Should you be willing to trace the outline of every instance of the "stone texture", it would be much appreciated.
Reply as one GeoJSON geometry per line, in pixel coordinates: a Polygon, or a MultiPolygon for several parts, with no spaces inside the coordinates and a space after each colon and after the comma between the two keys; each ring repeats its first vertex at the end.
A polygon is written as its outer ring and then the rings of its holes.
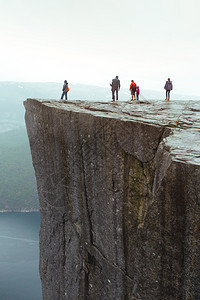
{"type": "Polygon", "coordinates": [[[114,103],[70,101],[47,101],[28,98],[25,102],[26,112],[26,122],[38,188],[41,216],[40,247],[40,271],[44,300],[68,299],[133,299],[150,300],[199,299],[200,291],[200,141],[200,102],[190,102],[186,104],[180,101],[167,103],[161,102],[114,103]]]}

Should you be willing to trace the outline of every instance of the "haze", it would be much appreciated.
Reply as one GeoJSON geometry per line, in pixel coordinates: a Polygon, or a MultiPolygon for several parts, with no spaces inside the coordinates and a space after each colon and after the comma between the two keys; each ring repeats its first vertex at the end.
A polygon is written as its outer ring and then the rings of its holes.
{"type": "Polygon", "coordinates": [[[131,78],[144,89],[153,89],[162,91],[166,79],[170,77],[173,82],[176,93],[200,95],[199,75],[200,63],[199,57],[200,35],[200,20],[198,15],[200,7],[200,2],[196,0],[170,0],[166,1],[160,0],[142,0],[138,1],[132,0],[117,1],[109,0],[96,1],[92,0],[79,1],[75,0],[44,0],[40,1],[14,0],[0,1],[1,5],[0,19],[1,37],[1,51],[0,62],[1,66],[0,81],[8,81],[61,82],[65,79],[74,83],[92,84],[102,86],[108,86],[110,81],[115,75],[119,75],[123,87],[129,86],[131,78]]]}

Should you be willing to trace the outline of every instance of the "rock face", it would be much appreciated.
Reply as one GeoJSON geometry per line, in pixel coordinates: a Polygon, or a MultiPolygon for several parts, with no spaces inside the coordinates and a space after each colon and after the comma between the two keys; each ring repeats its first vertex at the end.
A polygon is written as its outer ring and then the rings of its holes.
{"type": "Polygon", "coordinates": [[[200,299],[200,293],[200,117],[200,102],[189,102],[185,104],[180,101],[175,103],[153,102],[126,103],[120,102],[116,104],[99,102],[63,101],[45,101],[28,98],[25,102],[26,112],[26,122],[38,188],[41,216],[40,247],[40,272],[44,299],[73,299],[124,299],[159,300],[200,299]]]}

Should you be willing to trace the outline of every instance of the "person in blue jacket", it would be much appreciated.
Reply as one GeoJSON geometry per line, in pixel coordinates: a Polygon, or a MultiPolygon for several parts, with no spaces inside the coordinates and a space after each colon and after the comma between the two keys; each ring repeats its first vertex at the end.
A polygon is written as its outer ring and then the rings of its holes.
{"type": "Polygon", "coordinates": [[[64,83],[62,91],[63,91],[61,97],[61,101],[65,95],[65,97],[66,101],[67,99],[67,94],[69,90],[68,83],[66,79],[64,82],[64,83]]]}
{"type": "Polygon", "coordinates": [[[166,99],[165,100],[169,101],[170,99],[170,93],[173,88],[172,81],[171,82],[169,77],[165,84],[164,88],[166,91],[166,99]]]}

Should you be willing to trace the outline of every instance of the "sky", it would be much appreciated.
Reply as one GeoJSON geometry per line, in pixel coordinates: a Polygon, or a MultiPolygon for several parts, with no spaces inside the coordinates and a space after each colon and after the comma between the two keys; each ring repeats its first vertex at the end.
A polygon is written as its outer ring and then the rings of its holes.
{"type": "Polygon", "coordinates": [[[108,86],[113,78],[118,74],[122,87],[128,88],[132,79],[143,89],[163,90],[164,84],[169,76],[173,82],[174,92],[183,94],[200,95],[200,83],[199,79],[200,61],[199,57],[200,41],[200,20],[199,16],[200,6],[200,0],[137,0],[103,0],[99,1],[91,0],[10,0],[0,0],[0,35],[1,41],[0,54],[0,81],[41,82],[62,82],[66,79],[70,83],[78,83],[102,86],[108,86]]]}

